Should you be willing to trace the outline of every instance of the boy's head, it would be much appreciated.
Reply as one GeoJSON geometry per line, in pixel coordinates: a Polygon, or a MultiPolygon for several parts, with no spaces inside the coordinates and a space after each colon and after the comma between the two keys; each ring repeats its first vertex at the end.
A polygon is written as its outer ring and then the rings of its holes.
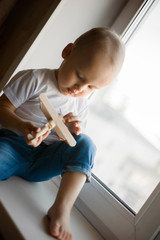
{"type": "Polygon", "coordinates": [[[57,71],[57,75],[58,85],[60,92],[65,95],[70,95],[74,97],[81,97],[85,96],[89,94],[94,90],[99,89],[108,85],[116,76],[120,70],[123,63],[124,57],[124,46],[119,37],[119,36],[107,28],[94,28],[80,36],[75,42],[67,45],[62,52],[62,56],[64,59],[60,67],[57,71]]]}

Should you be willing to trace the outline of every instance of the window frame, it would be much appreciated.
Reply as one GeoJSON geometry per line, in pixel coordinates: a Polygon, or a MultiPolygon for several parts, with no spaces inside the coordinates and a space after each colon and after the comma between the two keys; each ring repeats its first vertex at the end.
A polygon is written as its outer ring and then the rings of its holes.
{"type": "MultiPolygon", "coordinates": [[[[151,194],[137,214],[128,206],[115,194],[111,190],[106,188],[94,174],[92,174],[91,184],[85,184],[75,204],[76,207],[96,229],[100,233],[104,239],[108,239],[117,240],[117,239],[144,240],[148,239],[153,240],[157,234],[160,228],[160,212],[158,208],[160,200],[160,183],[157,185],[151,194]],[[151,222],[147,220],[150,218],[151,222]]],[[[117,18],[112,27],[116,32],[120,34],[123,41],[126,44],[151,10],[155,7],[159,0],[144,0],[146,1],[139,0],[135,2],[134,0],[130,0],[117,18]]],[[[53,181],[59,186],[61,177],[56,177],[53,181]]]]}
{"type": "MultiPolygon", "coordinates": [[[[122,240],[126,239],[133,240],[153,240],[160,230],[160,212],[159,208],[160,196],[160,182],[156,187],[151,194],[143,206],[137,214],[132,211],[123,203],[112,193],[105,188],[92,176],[90,184],[85,184],[76,201],[75,206],[81,213],[89,222],[99,233],[104,239],[113,240],[122,240]],[[151,221],[148,220],[151,219],[151,221]]],[[[61,177],[59,176],[52,180],[59,188],[61,177]]]]}

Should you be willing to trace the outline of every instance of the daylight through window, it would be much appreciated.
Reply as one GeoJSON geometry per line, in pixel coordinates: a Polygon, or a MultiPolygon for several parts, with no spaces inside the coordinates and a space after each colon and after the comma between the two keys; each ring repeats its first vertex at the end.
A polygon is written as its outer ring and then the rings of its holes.
{"type": "Polygon", "coordinates": [[[93,172],[101,181],[113,191],[136,212],[139,210],[160,180],[160,93],[160,72],[159,68],[160,42],[160,1],[138,30],[126,45],[126,56],[123,68],[118,77],[110,86],[95,93],[91,99],[89,119],[87,127],[87,132],[95,142],[98,149],[95,166],[93,172]]]}

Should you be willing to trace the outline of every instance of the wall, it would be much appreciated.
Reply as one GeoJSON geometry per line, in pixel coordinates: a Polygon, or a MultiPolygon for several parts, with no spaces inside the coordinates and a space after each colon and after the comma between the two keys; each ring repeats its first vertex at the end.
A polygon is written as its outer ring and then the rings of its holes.
{"type": "Polygon", "coordinates": [[[58,67],[62,60],[61,56],[61,52],[67,43],[74,41],[80,34],[94,27],[103,26],[111,26],[117,16],[123,8],[127,0],[80,0],[62,0],[45,26],[20,64],[16,70],[16,72],[22,69],[33,68],[54,68],[58,67]]]}
{"type": "MultiPolygon", "coordinates": [[[[0,28],[0,87],[0,91],[1,91],[15,69],[21,61],[24,56],[44,26],[47,21],[53,13],[60,1],[61,0],[26,0],[20,1],[22,0],[17,0],[17,1],[0,28]]],[[[0,23],[3,18],[3,12],[5,7],[9,8],[8,1],[2,0],[0,2],[0,23]]],[[[12,0],[10,4],[13,3],[12,0]]]]}

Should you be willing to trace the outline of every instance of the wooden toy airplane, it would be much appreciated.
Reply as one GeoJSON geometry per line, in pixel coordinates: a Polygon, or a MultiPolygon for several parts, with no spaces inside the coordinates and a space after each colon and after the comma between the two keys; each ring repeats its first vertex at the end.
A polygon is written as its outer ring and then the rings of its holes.
{"type": "Polygon", "coordinates": [[[28,139],[32,140],[32,138],[34,142],[34,139],[42,135],[47,131],[52,129],[53,128],[61,140],[66,141],[68,145],[72,147],[76,145],[76,142],[72,135],[66,126],[63,121],[63,117],[58,115],[49,101],[49,100],[45,94],[43,93],[42,92],[39,96],[41,112],[42,111],[46,117],[48,121],[41,129],[40,132],[36,133],[33,137],[31,134],[29,134],[28,139]]]}

